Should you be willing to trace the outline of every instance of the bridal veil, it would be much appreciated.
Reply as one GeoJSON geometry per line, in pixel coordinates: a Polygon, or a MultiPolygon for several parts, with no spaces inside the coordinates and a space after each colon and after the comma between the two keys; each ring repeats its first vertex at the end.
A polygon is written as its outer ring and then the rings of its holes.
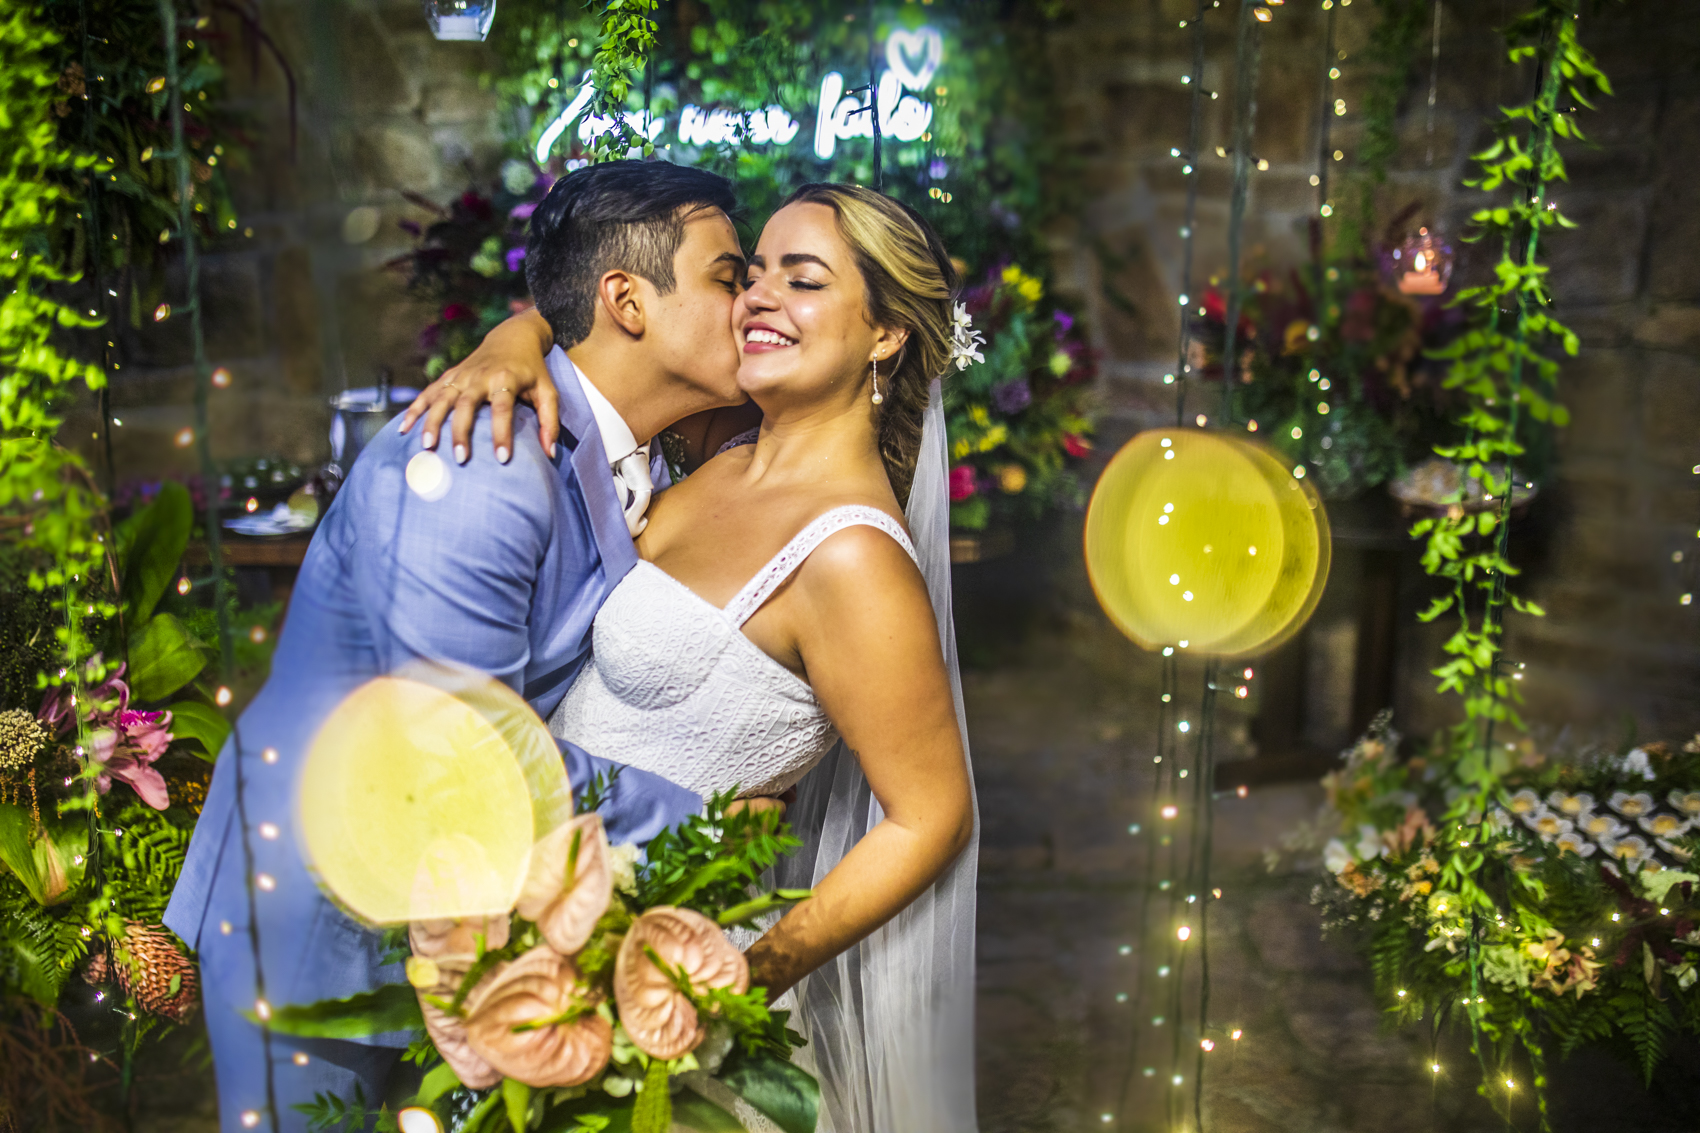
{"type": "MultiPolygon", "coordinates": [[[[804,979],[796,988],[797,1012],[791,1023],[809,1039],[796,1058],[814,1067],[822,1087],[820,1133],[973,1133],[977,1129],[974,1089],[974,982],[976,890],[979,825],[976,801],[973,833],[967,847],[931,888],[880,929],[804,979]]],[[[884,817],[854,754],[841,741],[801,783],[788,817],[805,845],[776,869],[780,886],[813,887],[884,817]]],[[[941,381],[932,381],[921,446],[905,516],[935,612],[966,759],[968,747],[952,616],[947,445],[941,381]]]]}

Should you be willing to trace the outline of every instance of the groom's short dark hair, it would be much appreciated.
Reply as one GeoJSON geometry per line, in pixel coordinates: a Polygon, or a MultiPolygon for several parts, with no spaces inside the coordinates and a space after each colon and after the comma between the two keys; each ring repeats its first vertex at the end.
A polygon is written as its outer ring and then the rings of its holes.
{"type": "Polygon", "coordinates": [[[617,160],[590,165],[561,177],[532,214],[526,250],[526,278],[539,311],[550,324],[557,344],[566,349],[588,338],[594,324],[597,282],[608,270],[626,270],[647,280],[665,295],[676,287],[673,264],[688,218],[699,209],[716,208],[731,214],[736,204],[730,180],[705,170],[659,161],[617,160]]]}

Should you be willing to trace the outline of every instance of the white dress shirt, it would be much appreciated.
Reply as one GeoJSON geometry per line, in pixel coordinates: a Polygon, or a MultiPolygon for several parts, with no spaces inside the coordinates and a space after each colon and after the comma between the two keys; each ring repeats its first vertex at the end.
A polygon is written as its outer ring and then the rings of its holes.
{"type": "Polygon", "coordinates": [[[644,514],[653,493],[648,442],[639,445],[630,427],[611,403],[569,358],[596,422],[618,495],[624,509],[629,532],[635,538],[648,525],[644,514]]]}

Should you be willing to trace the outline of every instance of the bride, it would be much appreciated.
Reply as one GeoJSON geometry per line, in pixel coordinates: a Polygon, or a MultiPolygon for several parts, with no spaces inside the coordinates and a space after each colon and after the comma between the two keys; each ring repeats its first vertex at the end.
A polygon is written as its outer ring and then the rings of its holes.
{"type": "MultiPolygon", "coordinates": [[[[732,313],[741,388],[761,411],[760,425],[654,499],[636,545],[642,561],[615,588],[595,619],[593,659],[550,719],[551,731],[595,754],[660,774],[703,795],[736,787],[746,796],[778,795],[797,785],[789,817],[805,848],[780,865],[779,884],[815,890],[748,948],[753,980],[777,996],[790,990],[808,1043],[798,1057],[822,1082],[822,1129],[843,1133],[936,1133],[974,1130],[972,1011],[977,826],[950,618],[945,436],[939,380],[953,361],[955,274],[940,239],[918,214],[890,198],[856,185],[810,184],[795,192],[764,228],[732,313]]],[[[536,313],[515,318],[423,397],[443,397],[448,384],[479,398],[553,393],[541,360],[550,332],[536,313]]]]}

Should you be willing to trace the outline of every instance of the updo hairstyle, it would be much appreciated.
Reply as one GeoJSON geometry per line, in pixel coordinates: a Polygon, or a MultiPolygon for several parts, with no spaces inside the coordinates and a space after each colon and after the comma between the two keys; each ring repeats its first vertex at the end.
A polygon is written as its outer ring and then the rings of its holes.
{"type": "Polygon", "coordinates": [[[915,210],[890,197],[861,186],[836,183],[811,183],[798,188],[783,204],[808,202],[825,205],[835,212],[839,233],[851,248],[867,292],[867,316],[873,325],[908,331],[908,338],[897,354],[880,364],[880,391],[884,401],[875,409],[879,451],[899,504],[906,504],[918,456],[931,379],[943,376],[949,364],[957,274],[937,233],[915,210]]]}

